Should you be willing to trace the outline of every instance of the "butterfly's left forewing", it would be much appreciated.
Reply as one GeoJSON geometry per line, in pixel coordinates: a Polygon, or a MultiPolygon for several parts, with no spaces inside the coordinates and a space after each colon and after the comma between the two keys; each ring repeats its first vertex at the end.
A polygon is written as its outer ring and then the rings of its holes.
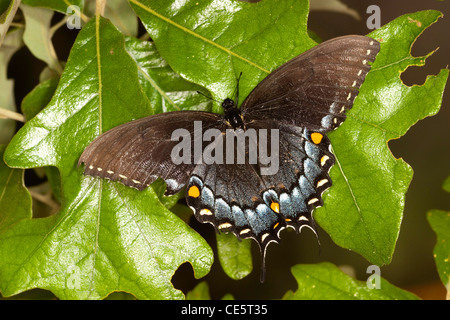
{"type": "Polygon", "coordinates": [[[108,131],[98,137],[85,149],[80,158],[78,164],[85,163],[84,174],[119,181],[125,185],[141,190],[145,189],[159,177],[165,180],[167,187],[166,195],[174,194],[180,191],[186,184],[191,173],[195,167],[193,152],[189,155],[190,161],[175,163],[172,155],[174,148],[184,138],[172,139],[172,134],[178,130],[186,130],[186,137],[190,142],[189,151],[194,151],[194,138],[198,136],[202,145],[203,130],[215,127],[220,128],[223,124],[222,117],[212,113],[196,111],[180,111],[154,115],[123,124],[108,131]],[[196,133],[195,121],[202,124],[196,133]]]}

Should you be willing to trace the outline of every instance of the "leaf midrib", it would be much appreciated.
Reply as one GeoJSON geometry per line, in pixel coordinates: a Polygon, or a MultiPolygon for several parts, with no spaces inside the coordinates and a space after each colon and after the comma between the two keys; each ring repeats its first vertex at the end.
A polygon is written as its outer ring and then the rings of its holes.
{"type": "Polygon", "coordinates": [[[99,114],[98,121],[99,119],[99,135],[102,134],[102,82],[101,65],[100,44],[100,16],[98,13],[96,16],[96,24],[95,28],[96,38],[96,50],[97,58],[98,80],[98,90],[99,102],[99,106],[98,110],[99,114]]]}
{"type": "Polygon", "coordinates": [[[165,283],[167,292],[169,292],[171,299],[177,298],[172,294],[174,287],[172,287],[164,280],[165,272],[161,269],[153,251],[154,251],[152,243],[147,237],[143,229],[135,218],[135,215],[133,211],[129,206],[127,202],[126,197],[122,196],[114,182],[110,183],[121,200],[126,211],[131,219],[139,230],[140,235],[142,236],[148,247],[149,252],[152,258],[155,262],[160,271],[155,273],[163,280],[159,282],[165,283]]]}
{"type": "Polygon", "coordinates": [[[336,162],[341,173],[349,190],[356,208],[360,219],[363,223],[361,224],[363,225],[367,235],[372,247],[376,250],[377,248],[369,230],[367,227],[367,224],[362,214],[362,211],[358,204],[358,202],[355,195],[354,195],[352,186],[351,186],[349,181],[345,174],[337,155],[335,153],[333,149],[332,151],[335,156],[336,162]]]}

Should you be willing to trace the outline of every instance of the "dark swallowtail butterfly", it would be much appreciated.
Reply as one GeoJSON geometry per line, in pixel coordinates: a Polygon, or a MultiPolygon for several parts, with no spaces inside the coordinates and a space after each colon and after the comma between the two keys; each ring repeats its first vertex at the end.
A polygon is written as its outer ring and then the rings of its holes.
{"type": "MultiPolygon", "coordinates": [[[[316,232],[312,212],[314,208],[323,205],[322,194],[332,183],[328,173],[335,161],[326,133],[337,128],[346,118],[345,112],[352,107],[355,98],[379,50],[380,44],[369,37],[352,35],[329,40],[294,58],[271,73],[251,92],[239,109],[230,98],[222,103],[225,115],[196,111],[181,111],[153,115],[121,125],[97,137],[85,150],[78,161],[86,164],[84,174],[109,179],[140,190],[146,188],[159,177],[165,180],[167,186],[166,195],[175,194],[186,186],[186,201],[200,222],[211,223],[217,230],[233,232],[238,238],[253,238],[259,245],[262,258],[261,282],[265,275],[264,257],[269,242],[279,242],[279,232],[289,226],[298,232],[305,226],[316,232]],[[259,154],[254,164],[249,161],[251,150],[246,146],[244,162],[210,163],[198,161],[193,154],[179,164],[173,162],[172,153],[180,140],[171,140],[174,130],[181,129],[189,135],[202,134],[213,127],[218,132],[211,141],[219,141],[228,132],[268,129],[276,129],[278,133],[278,171],[268,175],[260,174],[267,165],[259,154]],[[195,126],[201,121],[201,129],[195,126]]],[[[205,152],[208,142],[202,141],[200,150],[205,152]]]]}

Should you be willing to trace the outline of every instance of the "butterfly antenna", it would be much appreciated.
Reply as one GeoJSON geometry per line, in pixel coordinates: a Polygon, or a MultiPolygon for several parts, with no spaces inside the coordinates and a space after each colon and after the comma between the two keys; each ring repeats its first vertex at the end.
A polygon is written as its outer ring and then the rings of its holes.
{"type": "Polygon", "coordinates": [[[210,96],[208,96],[202,92],[197,90],[197,93],[200,94],[208,99],[212,100],[213,101],[218,103],[222,103],[219,101],[214,99],[210,96]]]}
{"type": "Polygon", "coordinates": [[[234,102],[235,100],[235,106],[238,107],[239,103],[238,105],[239,95],[239,84],[242,74],[242,72],[240,72],[239,77],[237,79],[237,84],[235,90],[235,94],[234,92],[235,97],[234,102]]]}

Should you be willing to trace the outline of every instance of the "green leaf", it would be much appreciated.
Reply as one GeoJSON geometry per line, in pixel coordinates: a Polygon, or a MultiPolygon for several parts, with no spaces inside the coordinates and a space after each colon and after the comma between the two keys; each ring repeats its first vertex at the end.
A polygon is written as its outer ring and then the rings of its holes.
{"type": "MultiPolygon", "coordinates": [[[[186,296],[186,300],[211,300],[210,292],[208,283],[205,281],[203,281],[198,284],[197,284],[195,288],[188,292],[186,296]]],[[[232,294],[225,294],[222,298],[222,300],[235,300],[232,294]]]]}
{"type": "Polygon", "coordinates": [[[19,220],[31,217],[31,197],[24,185],[23,180],[24,170],[9,168],[3,161],[3,156],[6,146],[0,144],[0,231],[6,229],[19,220]]]}
{"type": "Polygon", "coordinates": [[[26,118],[27,121],[31,119],[43,109],[50,101],[58,85],[59,79],[51,78],[37,85],[31,92],[27,94],[23,100],[21,105],[21,109],[26,118]]]}
{"type": "Polygon", "coordinates": [[[292,267],[291,271],[298,283],[298,288],[296,292],[288,291],[283,298],[287,300],[360,300],[415,300],[419,298],[410,293],[394,286],[380,276],[379,281],[379,288],[369,288],[366,281],[358,281],[348,276],[331,263],[319,263],[321,264],[299,265],[292,267]]]}
{"type": "Polygon", "coordinates": [[[433,252],[436,263],[437,269],[442,282],[445,286],[447,288],[447,292],[449,292],[450,284],[450,212],[446,211],[436,210],[432,210],[428,212],[427,219],[437,236],[437,242],[433,252]]]}
{"type": "MultiPolygon", "coordinates": [[[[450,296],[450,211],[434,210],[428,211],[427,217],[429,224],[437,236],[437,242],[433,251],[436,264],[439,275],[442,282],[445,286],[447,290],[447,300],[450,296]]],[[[450,176],[443,182],[443,188],[445,191],[450,192],[450,176]]]]}
{"type": "Polygon", "coordinates": [[[9,166],[27,168],[41,166],[55,166],[60,170],[63,192],[62,207],[59,213],[48,218],[36,219],[24,219],[0,233],[0,287],[3,294],[7,296],[36,287],[50,290],[60,299],[100,299],[115,291],[126,291],[141,299],[175,299],[184,298],[182,292],[174,288],[170,281],[178,266],[187,261],[192,264],[196,277],[201,277],[209,271],[213,258],[211,249],[200,236],[163,205],[152,188],[140,192],[117,183],[85,176],[76,165],[81,152],[97,135],[117,125],[152,113],[147,98],[143,93],[138,78],[138,68],[134,60],[125,49],[125,39],[110,22],[100,17],[95,17],[81,30],[73,47],[53,98],[45,109],[25,124],[10,143],[4,157],[9,166]]]}
{"type": "Polygon", "coordinates": [[[45,62],[48,66],[59,74],[62,72],[62,68],[57,57],[51,40],[52,34],[50,26],[54,11],[44,8],[33,7],[23,4],[20,6],[25,18],[25,31],[23,37],[24,42],[35,57],[45,62]]]}
{"type": "Polygon", "coordinates": [[[5,11],[0,12],[0,47],[1,47],[5,38],[9,28],[13,20],[17,10],[20,4],[20,0],[11,0],[5,11]]]}
{"type": "MultiPolygon", "coordinates": [[[[273,70],[291,58],[312,47],[315,43],[307,36],[308,1],[263,1],[256,3],[248,3],[228,0],[224,1],[182,1],[175,7],[166,2],[158,2],[147,0],[130,0],[132,6],[140,18],[156,45],[158,50],[174,70],[188,80],[201,85],[210,90],[214,98],[220,101],[228,97],[233,97],[237,78],[242,71],[243,75],[240,88],[240,101],[242,101],[259,82],[273,70]]],[[[221,111],[220,106],[216,105],[216,111],[221,111]]]]}
{"type": "Polygon", "coordinates": [[[210,111],[212,108],[211,100],[202,95],[198,95],[198,91],[202,91],[208,96],[203,87],[187,81],[174,72],[164,59],[161,56],[152,42],[139,40],[131,37],[126,37],[126,48],[129,54],[135,59],[139,72],[139,82],[151,105],[154,113],[168,112],[180,110],[199,110],[210,111]]]}
{"type": "Polygon", "coordinates": [[[395,159],[388,148],[387,141],[398,138],[420,119],[437,113],[441,105],[442,95],[448,76],[448,70],[444,69],[437,76],[429,76],[424,84],[410,87],[403,84],[400,78],[401,72],[411,65],[423,65],[426,57],[411,57],[410,50],[412,43],[424,30],[438,19],[442,14],[436,11],[424,11],[400,17],[368,35],[381,41],[381,50],[356,99],[353,109],[347,113],[347,119],[340,128],[329,134],[336,160],[336,164],[329,173],[334,184],[324,196],[325,206],[318,209],[315,215],[318,222],[330,235],[334,242],[343,247],[351,249],[359,253],[374,264],[382,265],[390,262],[398,236],[404,208],[405,195],[412,177],[412,169],[401,159],[395,159]],[[411,23],[411,19],[421,22],[420,26],[415,23],[411,23]]]}
{"type": "Polygon", "coordinates": [[[209,286],[207,282],[203,281],[202,280],[195,288],[188,292],[186,296],[186,300],[211,300],[211,299],[209,291],[209,286]]]}
{"type": "Polygon", "coordinates": [[[245,239],[240,241],[232,234],[216,234],[217,243],[217,247],[220,264],[227,275],[231,278],[235,280],[241,279],[250,274],[253,269],[253,266],[251,252],[251,239],[245,239]]]}
{"type": "MultiPolygon", "coordinates": [[[[60,298],[102,298],[114,291],[126,291],[139,298],[182,298],[183,294],[171,285],[170,280],[177,267],[186,261],[191,262],[196,278],[208,273],[213,258],[211,250],[204,240],[168,209],[174,207],[176,198],[163,199],[161,185],[140,192],[109,181],[85,177],[76,165],[81,152],[99,134],[119,124],[157,112],[184,109],[210,110],[211,104],[194,92],[203,84],[217,100],[233,96],[238,74],[243,71],[240,87],[240,101],[273,69],[314,45],[307,32],[308,1],[280,1],[266,0],[255,4],[233,1],[178,1],[175,7],[165,2],[131,0],[132,7],[141,18],[161,56],[150,43],[130,38],[126,40],[114,26],[103,18],[95,17],[80,32],[54,95],[47,107],[27,123],[12,140],[5,153],[5,160],[10,166],[25,168],[56,166],[60,172],[62,185],[61,210],[54,216],[40,219],[22,218],[8,228],[0,230],[0,288],[3,294],[10,295],[36,287],[51,290],[60,298]]],[[[425,57],[410,57],[410,47],[415,38],[441,15],[435,11],[425,11],[399,18],[371,35],[382,42],[382,50],[357,99],[354,107],[343,126],[329,135],[338,161],[331,173],[334,185],[325,196],[325,206],[316,213],[317,220],[338,244],[356,251],[374,263],[386,263],[390,260],[398,234],[403,208],[404,196],[413,172],[404,162],[393,158],[387,146],[387,141],[401,136],[419,119],[437,112],[449,70],[429,78],[424,85],[409,87],[402,84],[398,74],[410,65],[422,65],[425,57]]],[[[239,247],[239,259],[247,264],[249,248],[239,247]]],[[[232,262],[227,272],[232,274],[241,267],[232,262]]],[[[214,110],[221,111],[218,103],[214,110]]],[[[219,253],[222,261],[226,256],[219,253]]]]}
{"type": "Polygon", "coordinates": [[[443,187],[444,190],[450,193],[450,176],[446,178],[444,182],[442,187],[443,187]]]}
{"type": "Polygon", "coordinates": [[[66,14],[68,10],[67,11],[68,7],[73,5],[79,7],[82,12],[83,10],[84,4],[84,0],[30,0],[22,0],[23,3],[30,6],[37,7],[43,7],[60,12],[64,14],[66,14]]]}
{"type": "MultiPolygon", "coordinates": [[[[126,37],[125,42],[125,47],[127,51],[133,58],[137,64],[138,70],[139,82],[144,93],[149,100],[153,113],[167,112],[181,110],[197,110],[210,111],[212,106],[211,100],[197,93],[205,90],[201,86],[188,82],[175,73],[163,58],[159,54],[152,42],[140,40],[130,37],[126,37]]],[[[184,197],[183,193],[167,197],[163,195],[166,187],[162,180],[158,179],[152,186],[160,197],[161,202],[169,209],[173,207],[180,198],[184,197]]]]}

